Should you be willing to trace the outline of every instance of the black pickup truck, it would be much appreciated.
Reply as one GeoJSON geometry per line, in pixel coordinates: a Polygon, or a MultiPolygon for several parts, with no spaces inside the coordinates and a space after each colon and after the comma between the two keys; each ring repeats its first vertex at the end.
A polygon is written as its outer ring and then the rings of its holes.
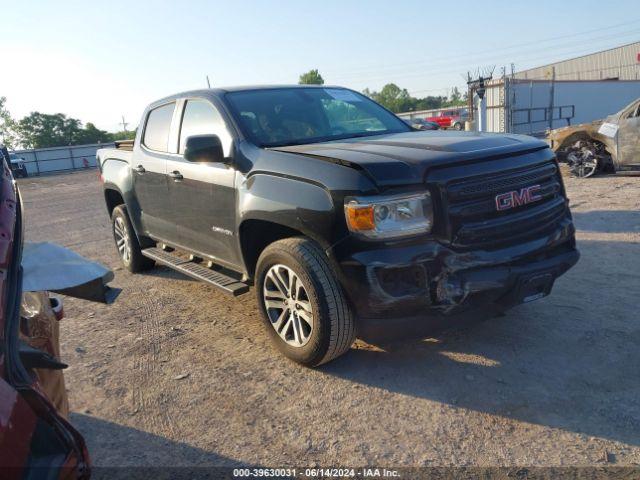
{"type": "Polygon", "coordinates": [[[135,141],[98,151],[97,157],[115,241],[124,265],[134,273],[161,263],[237,296],[254,286],[267,331],[285,356],[311,367],[327,362],[347,351],[357,335],[364,338],[414,327],[444,324],[451,314],[493,309],[498,311],[548,295],[556,278],[578,262],[573,223],[554,153],[543,142],[526,136],[440,131],[416,131],[386,109],[354,90],[321,86],[272,86],[199,90],[177,94],[150,104],[143,115],[135,141]]]}

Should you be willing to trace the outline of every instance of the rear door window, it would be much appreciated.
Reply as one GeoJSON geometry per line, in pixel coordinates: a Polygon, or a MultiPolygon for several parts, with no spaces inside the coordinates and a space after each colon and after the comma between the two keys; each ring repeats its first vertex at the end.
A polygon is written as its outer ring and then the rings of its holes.
{"type": "Polygon", "coordinates": [[[143,139],[143,144],[150,149],[155,151],[168,152],[168,146],[169,136],[173,114],[175,106],[175,101],[168,104],[158,107],[150,111],[148,116],[143,139]]]}

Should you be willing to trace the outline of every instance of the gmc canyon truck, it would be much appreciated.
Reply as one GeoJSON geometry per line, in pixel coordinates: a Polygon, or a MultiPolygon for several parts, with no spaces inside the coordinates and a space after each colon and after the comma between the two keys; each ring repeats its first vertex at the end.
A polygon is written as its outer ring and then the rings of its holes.
{"type": "Polygon", "coordinates": [[[135,140],[97,151],[97,157],[117,249],[124,264],[132,273],[148,269],[159,263],[215,286],[232,295],[244,294],[253,285],[267,332],[284,355],[304,365],[317,366],[347,352],[357,335],[366,339],[418,325],[436,324],[454,313],[477,312],[489,306],[499,311],[549,295],[555,280],[577,262],[574,228],[557,162],[546,143],[527,136],[415,130],[371,99],[349,89],[321,86],[274,86],[198,90],[177,94],[152,103],[144,112],[135,140]]]}

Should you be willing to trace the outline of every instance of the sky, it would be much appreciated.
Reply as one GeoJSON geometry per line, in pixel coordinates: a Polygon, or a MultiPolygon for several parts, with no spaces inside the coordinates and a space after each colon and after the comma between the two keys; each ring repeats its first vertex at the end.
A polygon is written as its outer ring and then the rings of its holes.
{"type": "Polygon", "coordinates": [[[8,109],[18,119],[32,111],[66,114],[109,131],[121,130],[122,115],[130,128],[135,128],[147,103],[180,91],[206,87],[207,74],[213,86],[296,83],[300,74],[317,67],[327,84],[378,90],[391,81],[416,96],[446,95],[454,85],[466,89],[463,73],[495,65],[497,73],[512,63],[520,70],[640,40],[640,11],[637,0],[523,1],[511,0],[457,1],[401,0],[338,1],[330,0],[180,1],[76,1],[0,0],[0,63],[5,68],[0,78],[0,96],[6,96],[8,109]]]}

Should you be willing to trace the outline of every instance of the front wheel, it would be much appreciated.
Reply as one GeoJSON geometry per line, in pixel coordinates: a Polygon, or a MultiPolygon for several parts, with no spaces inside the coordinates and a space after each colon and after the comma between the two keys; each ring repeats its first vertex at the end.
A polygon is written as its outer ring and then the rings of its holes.
{"type": "Polygon", "coordinates": [[[460,122],[456,122],[453,127],[455,130],[460,131],[464,128],[460,122]]]}
{"type": "Polygon", "coordinates": [[[256,291],[265,327],[276,346],[286,357],[307,366],[317,366],[340,356],[350,348],[355,338],[355,325],[353,316],[341,287],[332,271],[328,258],[317,244],[307,238],[297,237],[277,241],[267,247],[259,258],[256,274],[256,291]]]}
{"type": "Polygon", "coordinates": [[[139,272],[153,268],[155,264],[153,260],[142,255],[140,245],[127,213],[125,205],[119,205],[112,211],[112,230],[118,253],[125,267],[133,273],[139,272]]]}

